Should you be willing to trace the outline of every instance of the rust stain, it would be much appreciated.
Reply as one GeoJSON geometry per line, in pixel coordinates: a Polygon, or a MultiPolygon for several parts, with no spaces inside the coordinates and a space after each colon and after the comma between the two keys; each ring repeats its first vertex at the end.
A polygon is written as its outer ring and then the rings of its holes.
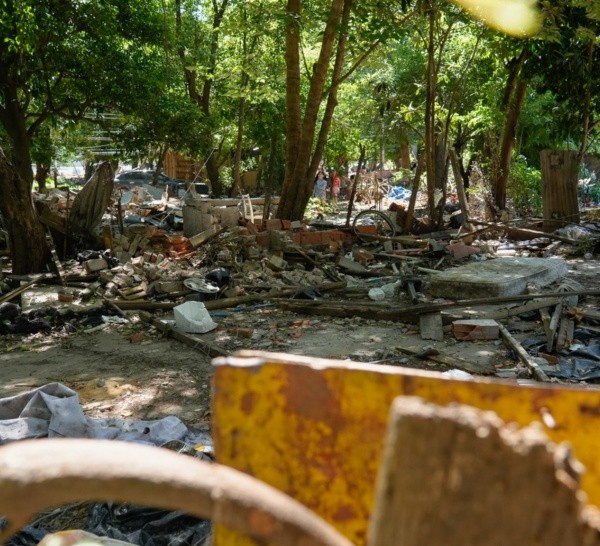
{"type": "Polygon", "coordinates": [[[579,410],[582,414],[591,415],[596,417],[600,416],[600,406],[593,406],[585,404],[583,404],[579,406],[579,410]]]}
{"type": "Polygon", "coordinates": [[[346,504],[338,507],[336,511],[332,516],[335,521],[344,521],[353,520],[357,515],[355,510],[353,506],[346,504]]]}
{"type": "Polygon", "coordinates": [[[247,415],[251,413],[254,407],[255,403],[255,394],[252,392],[248,392],[243,395],[241,401],[241,407],[243,412],[247,415]]]}
{"type": "Polygon", "coordinates": [[[304,418],[314,420],[320,420],[326,415],[337,415],[339,411],[339,395],[331,390],[322,371],[292,366],[286,370],[287,374],[286,380],[281,387],[281,392],[284,397],[287,412],[298,415],[304,418]]]}

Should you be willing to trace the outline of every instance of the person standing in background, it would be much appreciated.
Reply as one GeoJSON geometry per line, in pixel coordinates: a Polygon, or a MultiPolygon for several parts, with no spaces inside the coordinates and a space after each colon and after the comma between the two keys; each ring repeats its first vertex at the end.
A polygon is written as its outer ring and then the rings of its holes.
{"type": "Polygon", "coordinates": [[[340,187],[341,181],[338,172],[334,169],[332,172],[330,179],[331,195],[331,201],[334,206],[336,206],[338,201],[338,197],[340,192],[340,187]]]}
{"type": "Polygon", "coordinates": [[[328,184],[327,180],[323,171],[319,171],[317,174],[317,177],[314,184],[314,196],[320,200],[322,207],[325,203],[326,191],[328,184]]]}

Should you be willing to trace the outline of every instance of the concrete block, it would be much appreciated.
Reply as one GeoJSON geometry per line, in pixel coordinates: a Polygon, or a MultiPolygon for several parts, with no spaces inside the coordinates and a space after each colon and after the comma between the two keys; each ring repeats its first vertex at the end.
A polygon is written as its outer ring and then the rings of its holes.
{"type": "Polygon", "coordinates": [[[342,268],[355,273],[363,273],[368,271],[364,266],[356,262],[345,257],[340,257],[337,265],[342,268]]]}
{"type": "Polygon", "coordinates": [[[375,260],[375,256],[371,253],[363,249],[359,248],[353,250],[352,253],[354,260],[364,265],[372,262],[375,260]]]}
{"type": "Polygon", "coordinates": [[[468,319],[464,320],[457,320],[452,323],[452,330],[456,339],[465,341],[480,340],[493,340],[499,338],[499,325],[495,320],[485,319],[468,319]]]}
{"type": "Polygon", "coordinates": [[[478,248],[463,244],[463,243],[450,244],[449,249],[452,255],[456,259],[461,259],[473,254],[477,254],[480,250],[478,248]]]}
{"type": "Polygon", "coordinates": [[[287,263],[284,259],[279,256],[273,254],[270,258],[269,262],[269,266],[276,270],[281,270],[286,268],[288,264],[287,263]]]}
{"type": "Polygon", "coordinates": [[[568,271],[566,263],[561,258],[498,258],[481,262],[475,262],[459,267],[447,270],[431,276],[431,282],[429,292],[431,296],[453,299],[462,299],[507,296],[524,294],[528,284],[532,283],[543,287],[564,277],[568,271]]]}
{"type": "Polygon", "coordinates": [[[84,263],[85,268],[88,273],[92,273],[106,269],[108,269],[108,265],[107,261],[103,258],[98,258],[96,259],[89,260],[84,263]]]}
{"type": "Polygon", "coordinates": [[[441,313],[432,313],[428,314],[424,314],[420,315],[420,333],[422,339],[440,341],[444,340],[443,327],[443,323],[441,313]]]}

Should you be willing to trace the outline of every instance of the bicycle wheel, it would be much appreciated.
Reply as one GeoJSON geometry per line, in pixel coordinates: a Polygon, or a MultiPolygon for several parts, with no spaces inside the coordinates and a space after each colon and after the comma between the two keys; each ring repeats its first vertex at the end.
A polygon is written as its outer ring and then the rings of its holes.
{"type": "Polygon", "coordinates": [[[382,236],[393,237],[396,233],[394,222],[384,213],[373,209],[369,209],[361,212],[354,218],[352,226],[354,234],[360,237],[361,234],[357,227],[362,226],[375,225],[377,230],[375,234],[382,236]]]}

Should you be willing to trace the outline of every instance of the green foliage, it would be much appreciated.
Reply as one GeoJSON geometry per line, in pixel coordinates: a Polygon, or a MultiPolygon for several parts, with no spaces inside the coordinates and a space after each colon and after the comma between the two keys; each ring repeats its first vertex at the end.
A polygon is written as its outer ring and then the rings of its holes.
{"type": "Polygon", "coordinates": [[[508,192],[512,199],[515,208],[525,214],[532,214],[539,215],[542,211],[542,185],[541,172],[534,167],[528,165],[527,160],[524,156],[519,156],[512,162],[509,174],[508,188],[508,192]]]}

